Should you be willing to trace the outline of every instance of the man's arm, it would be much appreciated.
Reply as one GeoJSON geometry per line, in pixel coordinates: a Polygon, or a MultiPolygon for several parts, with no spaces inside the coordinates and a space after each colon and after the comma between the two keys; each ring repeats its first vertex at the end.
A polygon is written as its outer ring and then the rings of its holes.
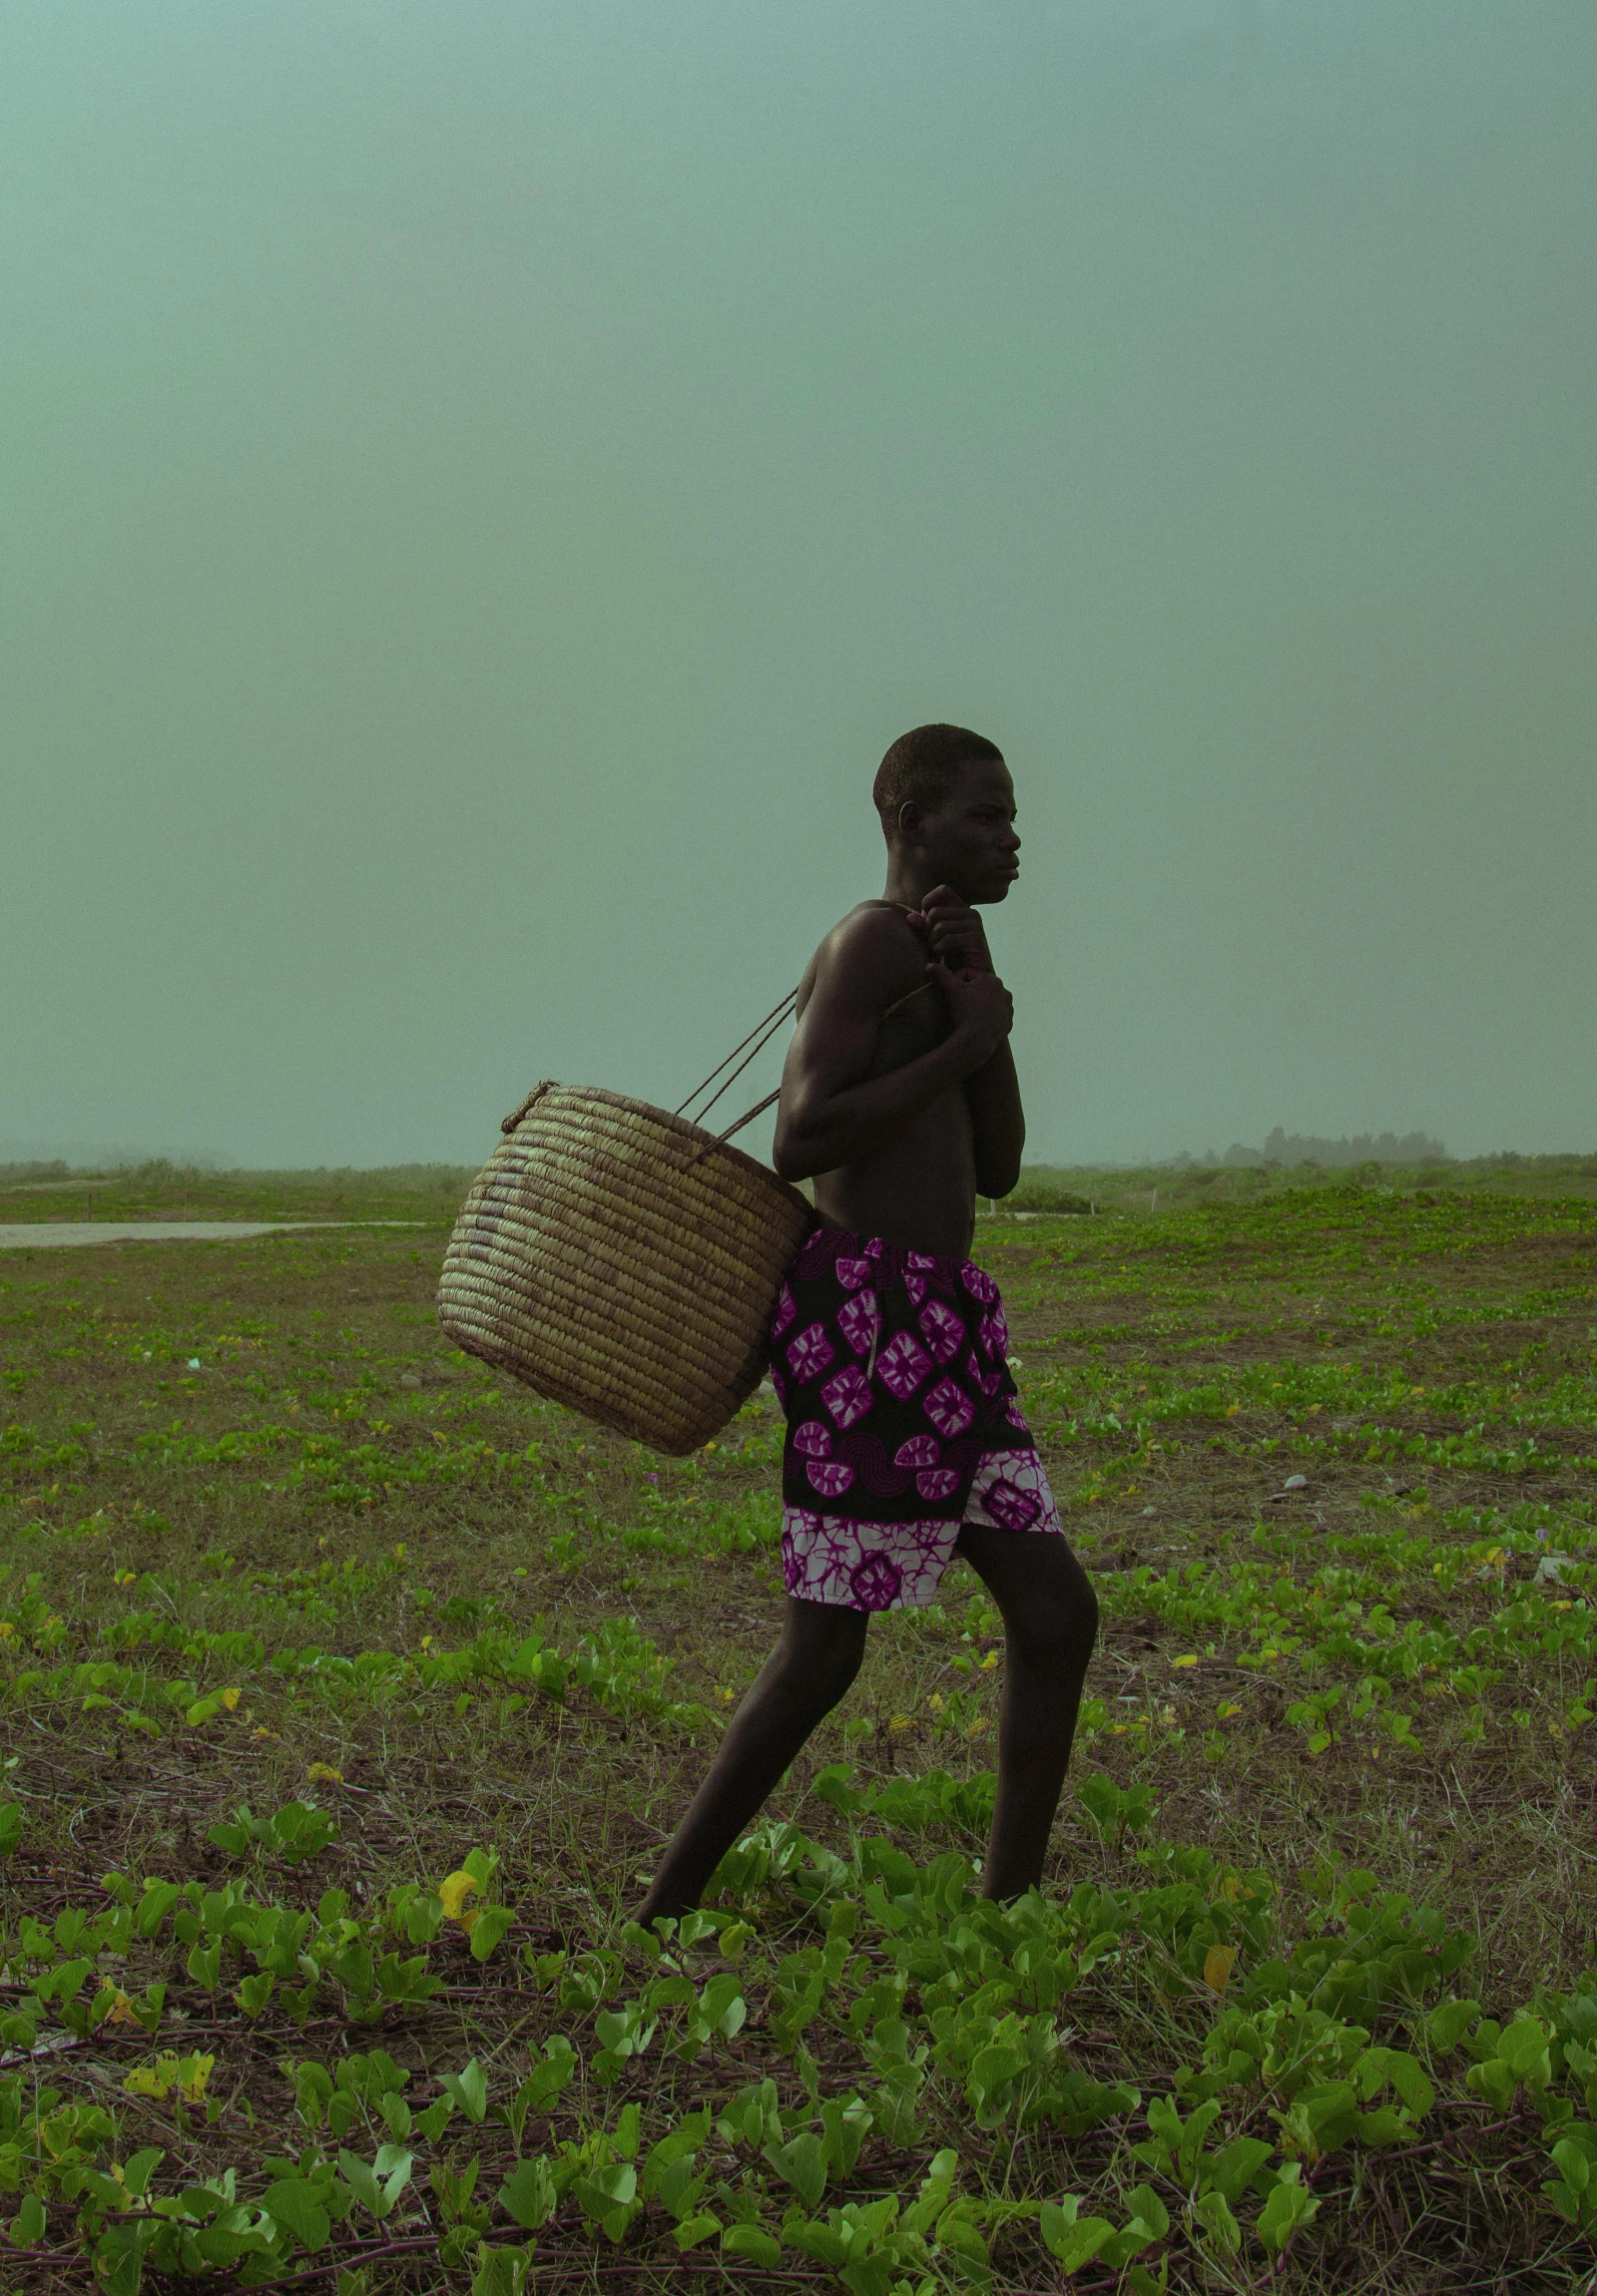
{"type": "Polygon", "coordinates": [[[789,1180],[812,1176],[866,1156],[939,1097],[988,1065],[1007,1034],[1012,1015],[1008,994],[992,973],[961,973],[923,966],[895,917],[868,909],[842,921],[818,951],[810,989],[786,1064],[773,1152],[776,1169],[789,1180]],[[866,1078],[886,1010],[924,983],[929,974],[943,985],[953,1026],[942,1044],[884,1076],[866,1078]]]}
{"type": "Polygon", "coordinates": [[[1005,1196],[1015,1187],[1020,1174],[1026,1128],[1011,1047],[1006,1038],[980,1070],[965,1079],[964,1091],[971,1118],[977,1193],[995,1197],[1005,1196]]]}
{"type": "MultiPolygon", "coordinates": [[[[978,1192],[995,1198],[1011,1192],[1019,1177],[1025,1138],[1024,1117],[1011,1047],[1006,1036],[986,1063],[963,1081],[972,1124],[976,1184],[978,1192]]],[[[939,886],[926,896],[923,908],[911,919],[922,926],[938,958],[972,971],[993,971],[981,919],[946,886],[939,886]]]]}

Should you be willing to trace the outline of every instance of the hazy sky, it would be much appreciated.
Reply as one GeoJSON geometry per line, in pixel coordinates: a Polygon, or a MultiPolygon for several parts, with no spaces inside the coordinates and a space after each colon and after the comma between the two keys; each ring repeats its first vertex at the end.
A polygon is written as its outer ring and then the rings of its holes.
{"type": "Polygon", "coordinates": [[[991,930],[1016,1006],[1033,1156],[1121,1158],[1302,1131],[1428,1128],[1455,1149],[1597,1148],[1597,774],[1593,754],[1597,11],[1585,0],[227,0],[0,6],[0,1155],[8,1144],[144,1144],[268,1162],[476,1158],[540,1075],[676,1101],[796,978],[820,931],[881,881],[869,779],[887,741],[922,719],[967,721],[1002,743],[1020,790],[1024,876],[991,930]]]}

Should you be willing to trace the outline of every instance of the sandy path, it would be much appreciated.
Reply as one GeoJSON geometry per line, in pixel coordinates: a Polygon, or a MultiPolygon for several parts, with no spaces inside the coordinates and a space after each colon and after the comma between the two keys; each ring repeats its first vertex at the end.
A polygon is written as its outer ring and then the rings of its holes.
{"type": "Polygon", "coordinates": [[[0,1222],[0,1248],[49,1248],[131,1241],[143,1242],[175,1240],[236,1241],[283,1231],[319,1228],[427,1226],[430,1222],[397,1220],[264,1222],[242,1221],[173,1221],[151,1220],[126,1222],[105,1221],[16,1223],[0,1222]]]}

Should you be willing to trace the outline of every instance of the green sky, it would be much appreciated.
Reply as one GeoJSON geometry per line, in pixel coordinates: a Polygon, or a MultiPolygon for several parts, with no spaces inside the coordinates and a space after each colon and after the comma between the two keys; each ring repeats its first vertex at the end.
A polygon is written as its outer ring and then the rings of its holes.
{"type": "Polygon", "coordinates": [[[0,8],[0,1147],[126,1143],[266,1162],[477,1158],[505,1111],[543,1074],[675,1102],[790,984],[832,917],[881,883],[869,778],[888,739],[930,717],[974,723],[1006,748],[1020,792],[1024,877],[992,933],[1011,986],[1035,1156],[1120,1158],[1300,1131],[1429,1128],[1457,1152],[1597,1147],[1597,774],[1593,760],[1595,12],[1587,0],[54,0],[0,8]]]}

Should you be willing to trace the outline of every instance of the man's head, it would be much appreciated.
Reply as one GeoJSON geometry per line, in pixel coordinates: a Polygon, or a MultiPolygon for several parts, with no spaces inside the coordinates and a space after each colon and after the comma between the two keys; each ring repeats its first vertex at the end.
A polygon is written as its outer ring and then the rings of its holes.
{"type": "Polygon", "coordinates": [[[966,728],[940,723],[918,727],[900,737],[887,750],[875,775],[873,797],[889,850],[893,874],[924,881],[919,890],[945,882],[970,904],[1002,902],[1018,872],[1013,785],[1001,752],[991,741],[966,728]]]}

